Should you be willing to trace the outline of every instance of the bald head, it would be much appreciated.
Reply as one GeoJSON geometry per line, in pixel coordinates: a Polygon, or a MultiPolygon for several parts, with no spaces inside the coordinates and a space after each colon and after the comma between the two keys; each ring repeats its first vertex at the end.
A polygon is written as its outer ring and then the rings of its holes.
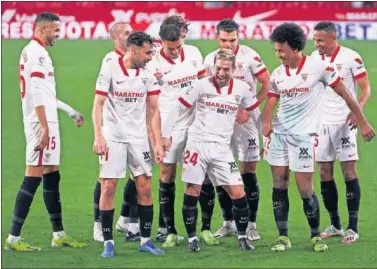
{"type": "Polygon", "coordinates": [[[110,36],[113,41],[115,48],[122,51],[124,54],[126,50],[126,48],[127,40],[130,34],[132,34],[133,30],[130,24],[123,22],[116,22],[111,26],[110,31],[110,36]]]}

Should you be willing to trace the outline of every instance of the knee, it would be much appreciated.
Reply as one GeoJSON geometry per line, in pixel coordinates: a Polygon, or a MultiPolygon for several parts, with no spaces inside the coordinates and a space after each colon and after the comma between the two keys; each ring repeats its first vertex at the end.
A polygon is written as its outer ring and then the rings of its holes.
{"type": "Polygon", "coordinates": [[[160,177],[162,182],[167,183],[172,183],[175,179],[176,174],[175,172],[175,168],[173,165],[169,164],[170,165],[164,164],[163,163],[160,167],[160,177]]]}
{"type": "Polygon", "coordinates": [[[357,178],[357,174],[356,167],[355,165],[349,165],[351,166],[346,166],[342,168],[342,170],[343,176],[345,181],[350,181],[356,178],[357,178]]]}
{"type": "Polygon", "coordinates": [[[138,197],[139,201],[148,201],[152,200],[152,196],[151,185],[149,182],[144,183],[146,184],[139,185],[138,190],[138,197]]]}
{"type": "Polygon", "coordinates": [[[107,199],[113,199],[114,195],[115,195],[116,187],[116,181],[114,180],[103,180],[101,183],[101,197],[107,199]]]}
{"type": "Polygon", "coordinates": [[[321,167],[320,165],[320,177],[321,181],[329,181],[333,180],[334,177],[333,172],[333,168],[331,167],[321,167]]]}
{"type": "Polygon", "coordinates": [[[228,186],[226,187],[226,191],[227,191],[229,195],[232,200],[239,199],[246,196],[244,189],[242,185],[238,185],[240,186],[228,186]]]}
{"type": "Polygon", "coordinates": [[[297,181],[298,184],[297,184],[300,195],[303,198],[307,198],[311,197],[314,191],[313,187],[312,180],[300,180],[300,182],[297,181]]]}
{"type": "Polygon", "coordinates": [[[251,173],[255,174],[256,172],[257,162],[240,162],[240,170],[241,174],[251,173]]]}
{"type": "Polygon", "coordinates": [[[201,186],[200,185],[190,184],[186,184],[185,189],[185,194],[196,197],[199,197],[200,195],[201,190],[201,186]]]}
{"type": "Polygon", "coordinates": [[[288,189],[289,183],[289,179],[284,177],[276,177],[276,175],[273,179],[273,187],[277,189],[288,189]]]}

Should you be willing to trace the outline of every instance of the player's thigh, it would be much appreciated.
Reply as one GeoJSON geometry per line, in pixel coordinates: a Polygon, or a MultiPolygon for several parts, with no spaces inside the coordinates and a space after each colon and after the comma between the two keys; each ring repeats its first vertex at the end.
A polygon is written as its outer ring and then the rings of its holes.
{"type": "Polygon", "coordinates": [[[334,145],[331,136],[330,132],[329,125],[323,124],[325,125],[322,125],[319,133],[315,138],[314,147],[315,145],[315,160],[318,162],[330,162],[335,161],[336,157],[336,155],[334,145]]]}
{"type": "Polygon", "coordinates": [[[124,178],[126,174],[127,164],[127,144],[113,141],[107,141],[107,152],[103,155],[99,156],[100,174],[100,178],[105,179],[113,179],[124,178]]]}
{"type": "Polygon", "coordinates": [[[136,144],[128,143],[127,149],[128,148],[127,154],[128,160],[128,165],[133,176],[136,177],[143,175],[147,175],[145,176],[150,177],[152,176],[152,157],[148,143],[136,144]]]}
{"type": "Polygon", "coordinates": [[[289,166],[288,147],[286,140],[286,135],[277,133],[272,133],[270,136],[270,141],[268,150],[267,159],[268,163],[273,166],[289,166]]]}
{"type": "Polygon", "coordinates": [[[25,123],[24,128],[26,140],[26,166],[60,166],[60,136],[59,127],[58,123],[48,123],[49,129],[49,138],[47,146],[41,151],[35,151],[34,148],[39,142],[41,134],[41,127],[40,123],[25,123]]]}
{"type": "Polygon", "coordinates": [[[236,125],[232,143],[233,154],[238,157],[238,160],[242,162],[256,162],[260,160],[259,149],[259,140],[258,129],[253,125],[250,126],[249,122],[243,125],[236,125]]]}
{"type": "Polygon", "coordinates": [[[232,186],[239,185],[243,185],[242,177],[241,176],[236,162],[231,150],[228,145],[213,144],[213,148],[211,151],[211,156],[209,164],[207,173],[210,180],[214,186],[222,186],[227,185],[232,186]]]}
{"type": "Polygon", "coordinates": [[[182,181],[186,183],[191,184],[202,185],[205,178],[207,172],[208,162],[208,154],[209,150],[208,145],[212,143],[202,143],[188,140],[186,146],[184,150],[183,159],[182,181]]]}
{"type": "Polygon", "coordinates": [[[357,138],[357,130],[350,130],[350,125],[349,127],[347,123],[342,125],[334,125],[330,126],[331,139],[332,139],[335,148],[336,154],[337,159],[341,162],[351,161],[355,161],[359,159],[358,153],[357,138]]]}
{"type": "Polygon", "coordinates": [[[187,139],[187,130],[174,130],[171,135],[172,139],[172,144],[170,149],[169,152],[166,152],[166,156],[164,158],[163,163],[168,164],[182,164],[182,161],[183,151],[185,147],[187,139]]]}
{"type": "Polygon", "coordinates": [[[314,163],[315,155],[314,150],[315,136],[305,135],[288,135],[286,136],[288,148],[289,162],[289,167],[291,171],[296,172],[314,172],[314,163]]]}

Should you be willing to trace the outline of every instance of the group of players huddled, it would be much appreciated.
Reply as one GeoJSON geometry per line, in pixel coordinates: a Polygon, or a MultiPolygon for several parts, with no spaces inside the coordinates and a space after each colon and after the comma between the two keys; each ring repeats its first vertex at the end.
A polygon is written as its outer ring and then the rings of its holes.
{"type": "MultiPolygon", "coordinates": [[[[323,238],[341,236],[341,243],[352,243],[358,240],[358,215],[360,199],[360,187],[356,170],[357,152],[357,126],[364,141],[370,141],[376,135],[361,111],[371,94],[367,73],[360,55],[354,50],[338,45],[335,24],[331,22],[319,22],[314,29],[314,42],[316,49],[311,56],[303,54],[307,38],[302,29],[294,23],[285,23],[275,28],[271,36],[276,56],[282,64],[270,74],[259,54],[250,47],[239,44],[238,25],[234,20],[224,19],[216,25],[216,39],[220,47],[207,55],[204,60],[198,48],[184,43],[188,30],[189,23],[179,16],[170,16],[161,23],[158,40],[143,32],[135,32],[128,23],[115,22],[109,32],[116,49],[105,56],[97,80],[92,114],[95,138],[93,150],[99,157],[100,172],[94,193],[94,241],[105,242],[101,257],[108,258],[115,256],[113,235],[114,197],[118,179],[125,178],[127,167],[130,171],[130,177],[124,189],[121,213],[115,227],[119,231],[125,232],[125,241],[140,241],[139,251],[159,255],[166,253],[151,242],[151,234],[154,212],[151,183],[153,163],[160,165],[159,186],[159,226],[156,241],[161,242],[164,249],[177,246],[183,237],[178,235],[175,223],[175,182],[177,165],[183,164],[182,177],[184,184],[182,215],[188,238],[188,251],[200,252],[199,240],[210,246],[219,244],[218,239],[225,236],[236,236],[240,250],[255,250],[250,241],[262,239],[256,225],[259,200],[259,188],[256,174],[257,164],[262,157],[270,164],[273,181],[272,194],[274,217],[280,235],[271,247],[271,251],[285,251],[291,247],[288,231],[288,215],[289,209],[288,188],[290,171],[294,172],[296,182],[310,228],[312,248],[317,252],[327,251],[328,247],[323,238]],[[346,186],[349,220],[347,229],[343,230],[338,211],[338,195],[334,177],[334,163],[337,159],[340,163],[346,186]],[[319,201],[313,189],[313,173],[317,162],[320,170],[321,190],[324,204],[330,215],[331,225],[320,234],[319,227],[319,201]],[[222,210],[223,224],[215,233],[211,233],[211,222],[215,201],[215,189],[222,210]],[[202,227],[199,237],[196,232],[198,213],[198,200],[201,208],[202,227]],[[262,114],[257,107],[266,100],[262,114]],[[274,117],[275,106],[279,111],[274,117]],[[262,85],[257,91],[257,82],[262,85]],[[361,92],[357,98],[357,87],[361,92]]],[[[40,249],[29,244],[20,237],[20,232],[37,189],[43,177],[43,195],[53,228],[52,247],[81,247],[85,246],[65,234],[62,223],[59,187],[60,140],[57,113],[57,108],[66,111],[79,127],[84,123],[83,115],[56,98],[54,71],[46,46],[53,46],[60,32],[59,16],[46,12],[37,17],[34,39],[22,50],[20,62],[20,80],[25,132],[27,142],[25,178],[17,196],[11,230],[4,247],[16,251],[34,251],[40,249]]]]}

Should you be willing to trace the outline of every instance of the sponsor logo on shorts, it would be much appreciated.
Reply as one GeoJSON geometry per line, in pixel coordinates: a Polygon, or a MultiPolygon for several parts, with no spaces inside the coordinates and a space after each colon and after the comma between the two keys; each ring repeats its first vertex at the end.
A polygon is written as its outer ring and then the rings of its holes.
{"type": "Polygon", "coordinates": [[[231,173],[235,173],[239,172],[239,170],[237,166],[236,162],[228,162],[228,163],[230,167],[230,171],[231,173]]]}
{"type": "Polygon", "coordinates": [[[256,142],[256,138],[250,138],[252,139],[248,139],[248,144],[249,142],[248,147],[248,149],[253,150],[254,150],[259,148],[256,142]]]}
{"type": "Polygon", "coordinates": [[[151,160],[150,152],[148,150],[147,152],[143,152],[144,158],[145,163],[149,163],[151,160]]]}
{"type": "Polygon", "coordinates": [[[309,160],[313,159],[312,157],[309,153],[309,148],[300,148],[299,159],[300,160],[309,160]]]}
{"type": "Polygon", "coordinates": [[[341,140],[342,144],[342,148],[343,150],[346,149],[353,148],[357,146],[353,143],[351,143],[350,138],[351,137],[342,137],[341,140]]]}

